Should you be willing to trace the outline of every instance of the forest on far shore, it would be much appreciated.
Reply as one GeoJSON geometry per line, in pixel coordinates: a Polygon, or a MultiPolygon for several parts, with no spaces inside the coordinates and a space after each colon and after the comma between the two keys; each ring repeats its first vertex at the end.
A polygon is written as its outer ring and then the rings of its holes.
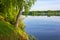
{"type": "MultiPolygon", "coordinates": [[[[30,11],[28,14],[28,15],[33,16],[60,16],[60,10],[56,10],[52,11],[53,10],[50,10],[46,11],[30,11]]],[[[24,12],[21,14],[25,15],[27,14],[23,14],[25,13],[24,12]]]]}

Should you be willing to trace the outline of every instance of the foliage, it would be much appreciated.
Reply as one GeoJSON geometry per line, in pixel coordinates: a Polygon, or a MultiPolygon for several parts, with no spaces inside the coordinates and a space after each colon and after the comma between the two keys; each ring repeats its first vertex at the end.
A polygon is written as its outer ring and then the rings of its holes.
{"type": "Polygon", "coordinates": [[[15,29],[15,32],[20,35],[19,36],[18,38],[21,40],[28,40],[28,34],[23,30],[18,27],[18,28],[15,29]]]}
{"type": "Polygon", "coordinates": [[[27,14],[29,10],[32,5],[32,3],[33,5],[35,0],[0,0],[0,9],[1,15],[2,13],[6,21],[11,22],[9,23],[14,24],[16,20],[16,17],[19,11],[19,10],[23,10],[24,8],[25,14],[27,14]]]}
{"type": "Polygon", "coordinates": [[[19,22],[19,25],[18,25],[20,29],[24,30],[25,26],[25,24],[23,20],[24,20],[21,15],[19,22]]]}
{"type": "Polygon", "coordinates": [[[0,20],[4,20],[4,17],[2,16],[0,16],[0,20]]]}
{"type": "MultiPolygon", "coordinates": [[[[4,39],[6,36],[9,36],[10,39],[7,39],[10,40],[11,39],[11,40],[17,40],[17,39],[14,39],[15,37],[18,38],[19,36],[18,37],[15,35],[16,34],[18,35],[19,34],[20,35],[20,38],[23,38],[19,40],[27,40],[28,36],[24,30],[21,30],[24,29],[25,26],[24,26],[24,23],[20,20],[20,23],[19,23],[20,25],[19,26],[20,26],[20,28],[19,27],[15,29],[15,27],[10,25],[11,23],[13,26],[16,22],[17,17],[19,15],[20,11],[23,11],[24,9],[25,15],[27,15],[30,8],[31,8],[32,4],[34,4],[34,2],[35,0],[0,0],[0,19],[5,20],[3,22],[1,21],[0,25],[1,27],[0,27],[0,31],[1,33],[4,36],[4,39]],[[6,22],[8,22],[6,23],[6,22]],[[26,38],[24,39],[24,38],[26,38]],[[4,35],[5,35],[5,36],[4,35]]],[[[19,17],[18,17],[19,18],[19,17]]],[[[8,37],[7,37],[8,38],[8,37]]],[[[3,39],[2,39],[3,40],[3,39]]]]}

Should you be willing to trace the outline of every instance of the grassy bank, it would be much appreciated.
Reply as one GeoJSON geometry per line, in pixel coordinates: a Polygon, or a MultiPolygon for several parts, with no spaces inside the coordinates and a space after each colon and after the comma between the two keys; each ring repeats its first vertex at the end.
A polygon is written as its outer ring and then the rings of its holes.
{"type": "Polygon", "coordinates": [[[19,40],[17,39],[22,40],[27,40],[27,38],[28,38],[26,33],[22,30],[18,28],[16,28],[12,25],[7,22],[3,21],[0,21],[0,40],[19,40]]]}

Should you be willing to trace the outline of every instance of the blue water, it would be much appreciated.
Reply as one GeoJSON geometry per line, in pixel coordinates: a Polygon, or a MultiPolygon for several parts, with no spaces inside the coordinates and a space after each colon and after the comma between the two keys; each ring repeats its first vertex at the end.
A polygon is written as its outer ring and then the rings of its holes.
{"type": "Polygon", "coordinates": [[[25,18],[24,21],[26,24],[26,29],[27,33],[32,34],[38,39],[36,40],[60,40],[60,16],[53,16],[49,17],[45,16],[29,16],[25,18]]]}

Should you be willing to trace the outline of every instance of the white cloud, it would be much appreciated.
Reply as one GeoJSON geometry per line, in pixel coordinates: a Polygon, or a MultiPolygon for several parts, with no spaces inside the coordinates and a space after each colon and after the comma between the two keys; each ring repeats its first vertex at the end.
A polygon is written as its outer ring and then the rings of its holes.
{"type": "Polygon", "coordinates": [[[60,0],[48,0],[50,1],[46,0],[37,0],[37,1],[34,6],[32,6],[31,10],[60,10],[60,0]]]}

